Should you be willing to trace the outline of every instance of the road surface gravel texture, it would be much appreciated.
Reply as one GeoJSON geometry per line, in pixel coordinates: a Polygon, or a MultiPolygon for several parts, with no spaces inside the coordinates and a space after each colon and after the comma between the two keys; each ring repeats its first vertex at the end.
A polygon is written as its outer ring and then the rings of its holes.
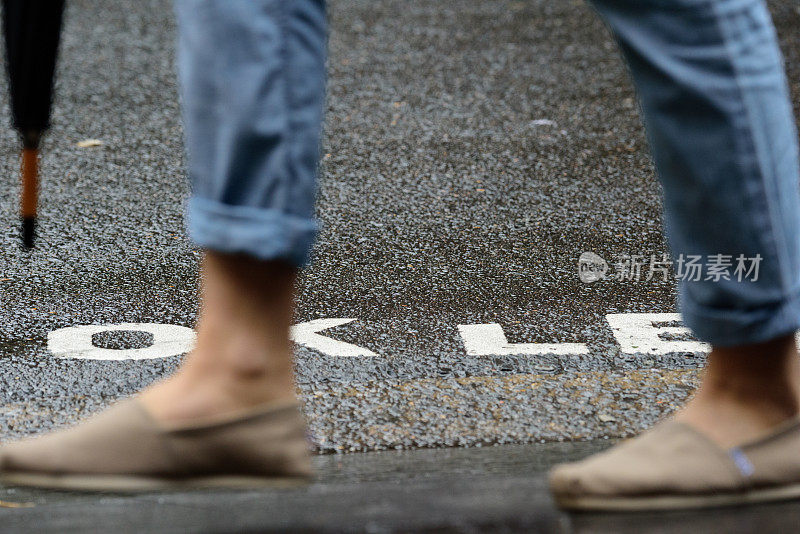
{"type": "MultiPolygon", "coordinates": [[[[703,352],[680,349],[686,338],[673,319],[651,322],[679,333],[655,335],[680,350],[627,349],[610,325],[607,314],[676,313],[674,279],[604,279],[588,285],[578,277],[578,257],[588,250],[611,262],[622,255],[659,256],[667,252],[661,224],[660,194],[630,81],[610,34],[585,3],[571,0],[414,0],[333,0],[329,5],[331,24],[328,97],[318,208],[322,229],[311,266],[300,276],[297,324],[337,319],[336,326],[298,336],[297,377],[315,449],[321,453],[502,445],[599,440],[592,447],[640,432],[683,403],[697,384],[703,352]],[[470,350],[462,325],[496,325],[505,337],[498,350],[470,350]],[[536,349],[539,344],[585,348],[581,351],[536,349]]],[[[0,170],[7,183],[0,198],[0,442],[71,424],[175,370],[182,356],[103,360],[56,356],[47,343],[50,333],[82,325],[156,324],[194,327],[200,254],[185,237],[182,215],[188,193],[174,58],[175,24],[169,1],[72,0],[68,3],[52,129],[42,148],[41,218],[37,249],[27,253],[18,245],[18,143],[9,123],[5,80],[0,85],[1,109],[10,127],[0,130],[0,170]]],[[[796,113],[800,104],[800,10],[795,0],[770,1],[786,59],[796,113]]],[[[122,332],[97,331],[93,345],[123,355],[153,343],[153,335],[132,328],[122,332]]],[[[508,491],[534,492],[552,515],[540,473],[508,491]]]]}

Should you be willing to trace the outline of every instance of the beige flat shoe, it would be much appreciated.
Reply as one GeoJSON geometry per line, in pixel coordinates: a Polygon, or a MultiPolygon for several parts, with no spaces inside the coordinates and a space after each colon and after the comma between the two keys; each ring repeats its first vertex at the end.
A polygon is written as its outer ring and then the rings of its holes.
{"type": "Polygon", "coordinates": [[[573,510],[626,511],[663,510],[729,506],[800,498],[800,419],[794,419],[781,425],[761,439],[727,450],[720,447],[690,426],[671,420],[660,424],[642,435],[582,461],[558,466],[550,472],[550,487],[559,507],[573,510]]]}
{"type": "Polygon", "coordinates": [[[135,398],[121,402],[86,422],[69,429],[0,446],[0,480],[1,484],[90,491],[136,491],[211,488],[287,487],[305,483],[311,475],[309,450],[305,437],[305,425],[296,401],[270,404],[231,416],[166,427],[155,421],[135,398]]]}

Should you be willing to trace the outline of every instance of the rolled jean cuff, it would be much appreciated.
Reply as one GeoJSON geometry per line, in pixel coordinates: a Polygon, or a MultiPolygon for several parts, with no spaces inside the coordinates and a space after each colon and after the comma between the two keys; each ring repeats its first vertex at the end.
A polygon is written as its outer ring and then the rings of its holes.
{"type": "Polygon", "coordinates": [[[681,307],[683,321],[700,340],[721,347],[753,344],[763,342],[796,332],[800,327],[800,294],[794,294],[772,306],[766,306],[755,309],[725,310],[715,309],[697,305],[691,302],[683,301],[681,307]]]}
{"type": "Polygon", "coordinates": [[[194,197],[189,200],[186,215],[189,237],[200,247],[224,253],[241,253],[265,260],[282,260],[298,267],[306,266],[310,259],[310,254],[317,231],[317,223],[312,219],[287,214],[277,210],[252,207],[228,205],[205,198],[194,197]]]}

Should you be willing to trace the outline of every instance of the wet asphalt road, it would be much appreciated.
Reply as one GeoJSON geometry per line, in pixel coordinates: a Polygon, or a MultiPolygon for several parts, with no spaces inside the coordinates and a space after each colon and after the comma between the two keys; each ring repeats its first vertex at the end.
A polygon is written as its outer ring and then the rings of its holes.
{"type": "MultiPolygon", "coordinates": [[[[671,411],[692,393],[702,355],[623,355],[604,317],[607,313],[676,312],[673,281],[603,281],[589,285],[579,281],[575,262],[584,250],[609,258],[624,253],[651,255],[666,252],[660,221],[660,193],[648,155],[632,88],[608,32],[583,2],[454,0],[450,2],[331,1],[329,98],[318,209],[323,229],[310,267],[300,281],[297,323],[326,318],[356,319],[323,334],[371,350],[376,356],[341,358],[298,346],[297,377],[317,450],[329,452],[594,439],[632,435],[671,411]],[[467,356],[457,326],[500,323],[510,343],[586,343],[587,355],[467,356]]],[[[199,253],[185,238],[181,211],[187,194],[173,54],[174,24],[168,0],[144,0],[121,7],[110,0],[70,1],[59,72],[53,128],[43,148],[43,182],[39,245],[32,254],[18,247],[16,138],[10,128],[0,130],[0,171],[10,185],[0,191],[0,401],[0,441],[71,423],[173,371],[179,356],[143,361],[96,361],[53,358],[47,349],[47,333],[65,327],[90,324],[157,323],[193,326],[196,316],[199,253]],[[99,138],[101,147],[80,148],[78,141],[99,138]]],[[[786,57],[796,110],[800,107],[800,12],[792,0],[771,2],[786,57]]],[[[4,86],[1,113],[8,113],[4,86]]]]}
{"type": "Polygon", "coordinates": [[[314,458],[317,479],[307,487],[298,490],[172,493],[155,493],[132,496],[109,494],[87,496],[71,493],[0,489],[0,499],[18,503],[25,508],[0,508],[0,529],[5,534],[37,532],[79,533],[96,532],[176,533],[199,532],[306,532],[310,533],[341,532],[387,533],[391,532],[484,533],[525,532],[571,534],[677,534],[694,533],[735,534],[795,532],[800,517],[800,507],[789,502],[740,508],[664,513],[612,514],[566,514],[556,511],[547,492],[544,474],[557,461],[578,459],[605,446],[608,442],[572,442],[537,445],[511,445],[483,448],[424,449],[409,451],[388,451],[347,455],[322,455],[314,458]]]}
{"type": "MultiPolygon", "coordinates": [[[[323,229],[312,266],[301,279],[297,322],[323,318],[356,318],[324,334],[370,350],[377,356],[344,358],[298,348],[298,377],[318,449],[328,451],[592,438],[633,433],[685,399],[694,384],[698,357],[622,357],[603,316],[611,312],[675,312],[673,283],[664,281],[580,283],[575,260],[584,249],[609,257],[623,252],[664,253],[659,217],[659,195],[626,73],[602,24],[580,3],[462,1],[451,3],[341,2],[331,5],[330,86],[318,211],[323,229]],[[510,342],[585,342],[591,353],[580,356],[467,356],[457,325],[498,322],[510,342]]],[[[54,359],[47,351],[46,334],[59,328],[87,324],[162,323],[192,326],[196,318],[198,254],[183,236],[182,209],[187,196],[173,55],[174,24],[168,1],[149,0],[124,9],[89,0],[70,2],[59,74],[53,129],[44,147],[40,246],[31,254],[18,248],[15,186],[0,191],[2,309],[0,315],[1,436],[9,438],[73,421],[175,369],[179,358],[107,362],[54,359]],[[93,137],[104,145],[82,149],[76,143],[93,137]]],[[[14,133],[5,129],[0,134],[0,170],[12,184],[18,167],[14,133]]],[[[795,23],[800,15],[783,7],[795,23]]]]}

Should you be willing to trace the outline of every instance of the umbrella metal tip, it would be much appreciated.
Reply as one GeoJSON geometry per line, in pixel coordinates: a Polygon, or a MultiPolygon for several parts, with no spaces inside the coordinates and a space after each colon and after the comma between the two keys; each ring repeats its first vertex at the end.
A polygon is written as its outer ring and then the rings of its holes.
{"type": "Polygon", "coordinates": [[[33,248],[34,244],[34,239],[36,224],[36,217],[27,216],[22,218],[22,243],[24,248],[29,250],[33,248]]]}

